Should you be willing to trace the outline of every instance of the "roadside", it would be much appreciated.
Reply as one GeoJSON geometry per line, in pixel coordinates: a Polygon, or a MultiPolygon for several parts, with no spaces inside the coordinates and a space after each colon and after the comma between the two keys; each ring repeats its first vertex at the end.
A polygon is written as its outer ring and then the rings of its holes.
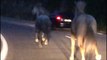
{"type": "MultiPolygon", "coordinates": [[[[0,16],[2,17],[0,17],[2,22],[13,23],[14,24],[26,26],[33,27],[35,27],[35,21],[29,20],[30,21],[26,20],[22,20],[14,18],[6,17],[0,16]]],[[[62,32],[62,30],[66,31],[70,31],[70,28],[65,28],[59,29],[61,28],[56,28],[56,30],[61,30],[62,32]]],[[[105,35],[106,34],[106,30],[104,31],[98,31],[98,34],[103,35],[104,34],[105,35]]]]}
{"type": "Polygon", "coordinates": [[[34,21],[30,21],[22,20],[14,18],[6,17],[1,16],[0,19],[1,17],[1,22],[11,23],[14,24],[21,25],[25,26],[34,27],[34,23],[36,23],[34,21]]]}

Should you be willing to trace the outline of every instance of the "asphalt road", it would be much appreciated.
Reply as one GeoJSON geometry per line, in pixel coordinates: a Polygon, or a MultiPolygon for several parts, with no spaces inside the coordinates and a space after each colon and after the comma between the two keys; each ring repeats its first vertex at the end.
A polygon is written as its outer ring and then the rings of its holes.
{"type": "MultiPolygon", "coordinates": [[[[70,37],[70,32],[68,31],[62,30],[58,30],[52,31],[51,36],[51,40],[50,38],[49,45],[47,46],[42,47],[44,48],[39,48],[37,42],[36,44],[34,40],[35,36],[34,28],[25,26],[17,25],[9,23],[6,23],[2,22],[1,25],[1,32],[5,38],[8,44],[8,49],[9,47],[8,51],[9,49],[8,54],[6,60],[68,60],[70,55],[70,39],[64,36],[69,35],[70,37]]],[[[97,33],[96,38],[97,36],[98,47],[102,56],[102,60],[106,60],[106,35],[98,35],[97,33]]],[[[78,53],[78,57],[80,57],[79,54],[81,53],[78,53]]]]}

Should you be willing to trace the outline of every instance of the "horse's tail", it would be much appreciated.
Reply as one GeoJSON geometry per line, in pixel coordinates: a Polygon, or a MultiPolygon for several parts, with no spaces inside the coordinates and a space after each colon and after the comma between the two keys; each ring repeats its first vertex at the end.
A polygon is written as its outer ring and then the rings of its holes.
{"type": "Polygon", "coordinates": [[[97,23],[94,17],[90,15],[87,15],[87,21],[89,28],[93,30],[94,33],[97,33],[97,23]]]}
{"type": "Polygon", "coordinates": [[[97,25],[96,21],[94,17],[90,15],[87,15],[86,21],[87,25],[86,28],[87,26],[86,31],[86,33],[85,38],[89,41],[93,41],[93,43],[96,39],[95,40],[95,35],[97,31],[97,25]]]}
{"type": "Polygon", "coordinates": [[[86,53],[90,53],[88,52],[94,53],[96,51],[94,50],[99,50],[97,48],[97,44],[95,35],[96,31],[94,30],[95,28],[94,29],[92,28],[96,26],[92,25],[92,24],[96,23],[94,22],[93,21],[91,25],[88,24],[87,27],[86,34],[84,38],[84,44],[86,49],[86,53]],[[96,49],[95,49],[95,48],[96,48],[96,49]]]}

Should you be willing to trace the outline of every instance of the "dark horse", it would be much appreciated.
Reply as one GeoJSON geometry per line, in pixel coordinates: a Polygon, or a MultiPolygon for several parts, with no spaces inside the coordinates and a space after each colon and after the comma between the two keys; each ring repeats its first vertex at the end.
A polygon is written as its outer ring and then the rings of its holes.
{"type": "Polygon", "coordinates": [[[84,10],[86,4],[84,4],[86,3],[82,1],[78,1],[77,3],[76,1],[75,15],[75,16],[72,22],[71,33],[71,53],[70,60],[74,60],[74,57],[76,49],[75,50],[76,43],[78,48],[79,48],[81,55],[82,59],[80,60],[86,60],[86,59],[85,56],[86,58],[86,53],[90,53],[90,51],[93,51],[95,54],[95,59],[97,60],[101,60],[101,56],[98,51],[97,44],[95,37],[95,36],[97,29],[97,25],[96,21],[94,17],[85,13],[84,10]]]}
{"type": "Polygon", "coordinates": [[[46,10],[42,7],[35,7],[35,11],[34,11],[36,14],[35,18],[36,16],[35,27],[36,35],[35,42],[38,42],[39,43],[39,47],[42,47],[42,45],[47,45],[50,37],[51,26],[51,22],[49,16],[47,14],[46,10]]]}

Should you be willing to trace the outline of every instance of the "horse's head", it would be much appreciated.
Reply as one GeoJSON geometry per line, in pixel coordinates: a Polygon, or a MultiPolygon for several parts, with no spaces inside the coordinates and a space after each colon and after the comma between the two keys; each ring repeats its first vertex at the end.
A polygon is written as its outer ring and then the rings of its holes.
{"type": "Polygon", "coordinates": [[[86,3],[83,1],[77,1],[76,3],[75,1],[75,6],[76,10],[80,12],[84,12],[85,6],[86,8],[86,3]]]}
{"type": "Polygon", "coordinates": [[[39,10],[38,10],[37,6],[34,6],[32,12],[32,14],[36,15],[37,14],[39,10]]]}
{"type": "Polygon", "coordinates": [[[40,6],[36,6],[38,5],[34,6],[33,11],[32,9],[32,13],[38,16],[41,15],[48,15],[48,13],[47,11],[44,7],[40,6]]]}
{"type": "Polygon", "coordinates": [[[40,10],[41,6],[42,8],[42,3],[38,2],[40,3],[36,3],[34,7],[33,6],[32,14],[37,15],[41,14],[40,13],[41,8],[40,10]]]}

